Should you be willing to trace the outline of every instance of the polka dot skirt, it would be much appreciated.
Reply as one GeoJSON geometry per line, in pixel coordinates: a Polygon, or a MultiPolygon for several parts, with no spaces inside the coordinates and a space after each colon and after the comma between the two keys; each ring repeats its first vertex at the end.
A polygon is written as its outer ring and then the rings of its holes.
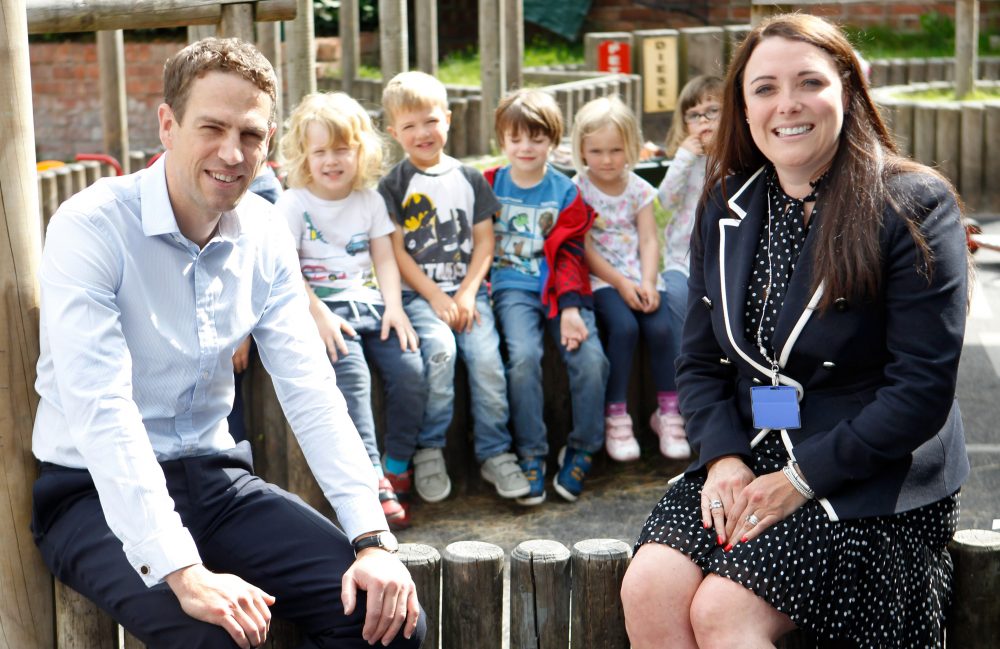
{"type": "MultiPolygon", "coordinates": [[[[652,542],[667,545],[688,555],[706,574],[714,573],[743,585],[821,640],[850,640],[860,649],[921,649],[942,647],[943,615],[948,606],[951,590],[952,562],[945,548],[956,531],[959,512],[958,494],[902,514],[832,522],[814,499],[755,539],[737,545],[727,554],[717,543],[715,530],[702,528],[700,504],[704,475],[682,477],[666,494],[648,517],[635,547],[652,542]]],[[[777,435],[769,435],[754,450],[752,470],[758,475],[779,471],[789,458],[777,435]]]]}

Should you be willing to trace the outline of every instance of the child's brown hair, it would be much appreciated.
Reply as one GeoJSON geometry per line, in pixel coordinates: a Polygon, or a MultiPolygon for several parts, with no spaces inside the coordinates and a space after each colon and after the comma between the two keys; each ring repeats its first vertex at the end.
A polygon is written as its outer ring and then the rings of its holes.
{"type": "Polygon", "coordinates": [[[688,135],[688,131],[685,119],[687,111],[710,97],[721,100],[723,92],[724,81],[719,77],[711,75],[699,75],[689,80],[682,89],[678,99],[678,104],[674,114],[670,129],[666,138],[666,154],[672,158],[676,153],[681,144],[688,135]]]}
{"type": "Polygon", "coordinates": [[[505,96],[499,103],[495,111],[495,132],[498,145],[502,147],[506,134],[523,133],[530,137],[541,135],[548,137],[554,146],[559,144],[563,131],[563,118],[561,110],[552,95],[543,91],[532,89],[519,89],[505,96]]]}

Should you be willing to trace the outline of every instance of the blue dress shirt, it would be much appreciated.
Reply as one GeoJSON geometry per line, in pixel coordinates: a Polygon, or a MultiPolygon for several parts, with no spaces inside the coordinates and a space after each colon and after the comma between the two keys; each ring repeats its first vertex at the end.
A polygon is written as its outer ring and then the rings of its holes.
{"type": "Polygon", "coordinates": [[[102,180],[64,203],[49,224],[40,272],[42,306],[37,388],[40,398],[33,433],[33,452],[39,460],[91,471],[110,528],[122,542],[126,557],[149,586],[175,570],[201,561],[194,542],[175,511],[158,461],[211,454],[234,446],[225,421],[234,398],[232,352],[252,332],[287,417],[311,467],[349,538],[387,526],[378,501],[376,474],[348,414],[323,345],[310,316],[296,252],[283,219],[271,217],[271,204],[249,192],[235,210],[223,214],[216,234],[202,249],[181,235],[167,194],[164,156],[152,167],[132,175],[102,180]]]}

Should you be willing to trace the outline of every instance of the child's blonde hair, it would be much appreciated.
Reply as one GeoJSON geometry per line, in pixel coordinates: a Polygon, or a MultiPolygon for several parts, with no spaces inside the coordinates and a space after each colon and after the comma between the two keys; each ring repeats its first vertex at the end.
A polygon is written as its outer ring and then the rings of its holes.
{"type": "Polygon", "coordinates": [[[623,139],[628,169],[638,164],[642,142],[641,128],[633,111],[616,96],[596,98],[587,103],[575,114],[572,130],[572,154],[574,166],[577,172],[583,174],[586,168],[583,153],[583,140],[608,125],[614,125],[623,139]]]}
{"type": "Polygon", "coordinates": [[[495,132],[498,144],[502,147],[505,135],[522,133],[530,137],[542,135],[550,139],[553,145],[558,145],[561,139],[563,130],[563,118],[561,110],[552,95],[544,91],[524,88],[513,91],[501,99],[495,111],[495,132]]]}
{"type": "Polygon", "coordinates": [[[720,77],[712,75],[699,75],[689,80],[682,89],[678,98],[678,102],[666,140],[666,152],[668,157],[673,157],[684,140],[689,134],[684,117],[688,110],[711,97],[721,100],[724,82],[720,77]]]}
{"type": "Polygon", "coordinates": [[[287,120],[285,133],[281,139],[279,150],[281,164],[288,170],[287,183],[290,188],[306,187],[312,180],[308,160],[307,129],[312,122],[325,126],[329,134],[331,144],[341,144],[357,148],[357,171],[351,189],[358,190],[373,184],[382,176],[383,150],[383,139],[373,127],[370,117],[365,109],[354,99],[342,92],[330,93],[312,93],[303,98],[287,120]]]}
{"type": "Polygon", "coordinates": [[[425,109],[439,106],[445,112],[449,111],[446,87],[436,78],[421,71],[408,71],[397,74],[387,83],[382,95],[382,104],[386,119],[385,125],[392,125],[396,115],[403,111],[425,109]]]}

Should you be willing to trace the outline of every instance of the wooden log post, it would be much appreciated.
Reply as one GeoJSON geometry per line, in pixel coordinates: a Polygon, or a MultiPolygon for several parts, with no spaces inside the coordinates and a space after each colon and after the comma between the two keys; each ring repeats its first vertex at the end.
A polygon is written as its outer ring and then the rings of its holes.
{"type": "Polygon", "coordinates": [[[725,52],[725,64],[728,65],[738,47],[748,35],[751,29],[750,25],[728,25],[723,27],[724,32],[725,52]]]}
{"type": "Polygon", "coordinates": [[[912,58],[907,61],[907,83],[916,83],[930,81],[927,77],[928,67],[926,59],[918,58],[912,58]]]}
{"type": "MultiPolygon", "coordinates": [[[[140,641],[127,631],[125,631],[124,634],[123,649],[145,649],[145,644],[140,641]]],[[[273,622],[272,627],[273,629],[273,622]]]]}
{"type": "Polygon", "coordinates": [[[585,69],[589,71],[599,71],[599,53],[600,49],[604,43],[616,43],[627,45],[630,53],[629,70],[634,69],[632,65],[634,57],[632,54],[633,44],[633,33],[627,32],[592,32],[584,35],[584,43],[585,69]]]}
{"type": "Polygon", "coordinates": [[[316,92],[316,60],[313,5],[311,0],[297,0],[297,13],[293,21],[286,23],[286,35],[287,58],[285,75],[287,90],[286,104],[291,111],[307,94],[316,92]]]}
{"type": "Polygon", "coordinates": [[[983,103],[967,102],[961,106],[961,131],[959,177],[960,177],[959,192],[970,211],[978,211],[982,209],[984,185],[987,181],[984,164],[986,144],[984,138],[985,112],[983,103]]]}
{"type": "Polygon", "coordinates": [[[621,584],[631,556],[631,547],[622,541],[610,539],[595,539],[577,542],[572,549],[571,649],[583,649],[593,647],[601,647],[607,649],[628,649],[629,642],[625,629],[624,616],[620,595],[621,584]]]}
{"type": "Polygon", "coordinates": [[[505,90],[523,87],[524,31],[524,23],[523,0],[504,0],[503,21],[505,38],[504,57],[505,79],[505,90]]]}
{"type": "Polygon", "coordinates": [[[502,613],[504,552],[500,547],[489,543],[466,541],[449,544],[443,554],[442,603],[442,649],[502,649],[503,619],[502,613]]]}
{"type": "Polygon", "coordinates": [[[100,91],[102,107],[102,124],[104,152],[120,161],[125,173],[129,173],[128,163],[129,141],[127,107],[125,85],[125,71],[123,29],[109,31],[101,31],[97,33],[97,43],[100,91]]]}
{"type": "Polygon", "coordinates": [[[636,47],[636,73],[641,75],[640,98],[636,98],[636,104],[641,108],[643,133],[647,139],[662,142],[665,138],[680,89],[679,48],[680,33],[676,30],[663,29],[659,30],[642,30],[634,32],[636,47]]]}
{"type": "Polygon", "coordinates": [[[960,132],[961,114],[961,108],[957,104],[949,103],[942,103],[937,106],[935,137],[935,150],[934,157],[938,170],[956,186],[960,186],[961,179],[959,174],[960,164],[960,153],[959,148],[961,140],[960,132]]]}
{"type": "MultiPolygon", "coordinates": [[[[490,151],[481,147],[485,138],[482,134],[483,122],[482,114],[483,112],[483,103],[481,95],[475,95],[467,97],[466,117],[466,146],[468,155],[484,155],[490,151]]],[[[491,123],[490,132],[493,131],[491,123]]],[[[493,111],[489,111],[491,115],[493,111]]]]}
{"type": "Polygon", "coordinates": [[[423,646],[427,649],[438,649],[440,641],[441,601],[441,557],[436,549],[428,545],[404,543],[400,545],[398,556],[409,571],[417,590],[418,598],[426,615],[427,633],[423,646]]]}
{"type": "Polygon", "coordinates": [[[707,74],[719,76],[724,75],[725,55],[725,31],[719,27],[696,27],[679,29],[679,62],[678,66],[680,74],[679,84],[680,88],[690,79],[698,75],[707,74]]]}
{"type": "Polygon", "coordinates": [[[81,163],[72,163],[67,166],[70,172],[70,176],[72,181],[73,194],[83,190],[88,186],[86,167],[81,163]]]}
{"type": "MultiPolygon", "coordinates": [[[[879,60],[870,61],[871,70],[870,73],[870,87],[880,87],[888,84],[889,76],[889,63],[885,60],[881,59],[879,60]]],[[[928,73],[931,71],[928,67],[928,73]]]]}
{"type": "Polygon", "coordinates": [[[941,57],[932,57],[927,59],[927,81],[942,81],[946,80],[946,74],[945,70],[948,66],[945,58],[941,57]]]}
{"type": "Polygon", "coordinates": [[[250,1],[236,4],[227,4],[222,6],[222,13],[217,32],[219,36],[225,38],[234,37],[250,43],[255,43],[254,22],[254,5],[250,1]]]}
{"type": "Polygon", "coordinates": [[[49,220],[59,206],[58,184],[56,175],[54,170],[49,170],[39,174],[38,178],[39,182],[39,198],[41,225],[43,237],[49,220]]]}
{"type": "Polygon", "coordinates": [[[896,104],[892,121],[892,132],[899,151],[902,155],[913,156],[913,133],[915,114],[915,106],[911,103],[901,101],[896,104]]]}
{"type": "Polygon", "coordinates": [[[256,24],[257,36],[257,47],[266,58],[271,62],[276,78],[276,94],[275,117],[276,130],[272,138],[270,148],[272,152],[276,150],[276,145],[283,134],[285,108],[284,104],[283,61],[283,56],[281,44],[281,23],[274,21],[256,24]]]}
{"type": "Polygon", "coordinates": [[[494,117],[493,110],[499,102],[507,86],[505,75],[504,57],[506,30],[500,5],[496,0],[478,0],[478,27],[480,50],[481,85],[484,108],[480,115],[481,125],[480,134],[481,140],[479,150],[489,152],[492,138],[494,117]]]}
{"type": "Polygon", "coordinates": [[[903,85],[907,83],[907,64],[905,59],[898,58],[889,59],[889,74],[888,85],[903,85]]]}
{"type": "Polygon", "coordinates": [[[116,649],[118,645],[118,625],[92,602],[69,587],[57,581],[55,587],[56,647],[60,649],[116,649]]]}
{"type": "Polygon", "coordinates": [[[217,34],[217,25],[189,25],[187,28],[187,39],[188,43],[193,43],[203,39],[204,38],[215,37],[217,34]]]}
{"type": "Polygon", "coordinates": [[[451,117],[450,130],[448,140],[448,148],[450,155],[456,158],[462,158],[469,155],[468,144],[468,117],[467,113],[468,103],[468,99],[459,97],[449,99],[449,107],[451,111],[451,117]]]}
{"type": "Polygon", "coordinates": [[[0,354],[0,430],[0,542],[3,556],[0,567],[0,649],[51,649],[54,645],[52,577],[41,560],[29,530],[32,484],[36,476],[36,463],[31,451],[32,424],[38,398],[34,389],[35,367],[39,351],[39,298],[37,275],[41,244],[34,147],[27,22],[25,0],[0,0],[0,103],[0,130],[4,135],[4,144],[0,149],[0,281],[3,287],[0,302],[0,344],[6,352],[0,354]]]}
{"type": "Polygon", "coordinates": [[[407,4],[406,0],[379,0],[380,65],[382,74],[383,86],[397,74],[408,69],[408,45],[407,4]]]}
{"type": "Polygon", "coordinates": [[[438,31],[437,0],[416,0],[415,6],[416,56],[417,68],[433,76],[437,76],[438,68],[438,31]]]}
{"type": "Polygon", "coordinates": [[[338,29],[341,45],[341,58],[340,62],[341,78],[341,90],[349,95],[354,96],[354,83],[359,74],[360,64],[360,5],[359,0],[341,0],[338,15],[338,29]]]}
{"type": "Polygon", "coordinates": [[[768,0],[751,0],[751,25],[755,27],[766,18],[781,13],[786,13],[792,10],[792,6],[786,3],[779,3],[768,0]]]}
{"type": "Polygon", "coordinates": [[[921,103],[914,107],[914,122],[912,154],[914,159],[926,165],[933,165],[935,160],[935,125],[937,109],[937,105],[921,103]]]}
{"type": "Polygon", "coordinates": [[[967,649],[981,649],[994,648],[1000,633],[1000,533],[983,530],[960,530],[948,547],[954,564],[954,589],[952,609],[948,618],[947,639],[948,647],[967,649]]]}
{"type": "Polygon", "coordinates": [[[978,67],[977,61],[979,24],[979,0],[956,0],[955,7],[956,30],[955,37],[955,93],[956,99],[960,100],[974,90],[974,84],[978,67]]]}
{"type": "Polygon", "coordinates": [[[559,542],[546,540],[533,540],[520,543],[511,553],[510,584],[510,649],[565,649],[569,644],[570,564],[570,551],[559,542]]]}
{"type": "MultiPolygon", "coordinates": [[[[985,121],[982,142],[987,143],[993,143],[1000,142],[1000,102],[995,101],[985,103],[985,121]]],[[[983,209],[994,212],[1000,212],[1000,183],[994,181],[987,184],[983,201],[983,209]]],[[[1000,146],[985,146],[985,170],[995,170],[1000,168],[1000,146]]]]}
{"type": "MultiPolygon", "coordinates": [[[[73,183],[73,177],[71,171],[68,166],[64,166],[53,169],[55,175],[57,187],[57,206],[74,194],[73,183]]],[[[51,218],[54,212],[48,216],[51,218]]]]}

